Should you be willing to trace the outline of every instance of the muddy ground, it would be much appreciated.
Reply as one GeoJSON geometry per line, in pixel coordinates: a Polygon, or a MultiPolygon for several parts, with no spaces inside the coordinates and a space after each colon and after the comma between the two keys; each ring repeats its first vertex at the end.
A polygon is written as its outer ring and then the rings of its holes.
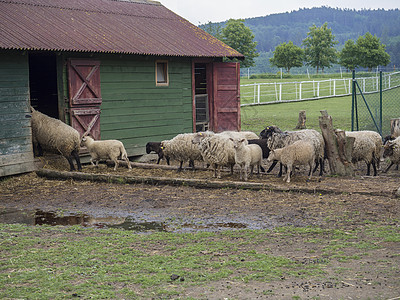
{"type": "MultiPolygon", "coordinates": [[[[276,177],[277,169],[273,173],[252,177],[248,182],[261,182],[266,184],[265,188],[255,190],[242,188],[218,188],[208,189],[177,185],[121,184],[72,180],[50,180],[31,173],[4,179],[0,183],[0,209],[17,209],[67,212],[88,214],[93,218],[132,218],[138,222],[159,222],[165,231],[176,232],[235,230],[243,228],[252,229],[274,228],[278,226],[318,226],[322,228],[336,228],[349,231],[361,228],[367,223],[376,222],[399,228],[400,199],[394,194],[400,186],[400,172],[393,167],[387,174],[379,172],[379,176],[364,176],[365,168],[360,165],[355,176],[346,178],[326,175],[321,178],[315,177],[308,183],[304,175],[296,174],[289,185],[276,177]]],[[[357,260],[334,266],[329,270],[326,278],[307,280],[282,279],[278,282],[214,282],[213,289],[197,287],[188,292],[186,296],[213,299],[291,299],[296,296],[300,299],[400,299],[399,243],[387,243],[369,255],[357,260]],[[343,269],[342,281],[329,280],[329,275],[333,276],[335,267],[343,269]]],[[[115,171],[105,164],[96,169],[86,164],[82,172],[87,173],[135,176],[173,177],[204,180],[214,180],[210,170],[185,170],[179,173],[175,170],[159,169],[144,169],[136,166],[130,171],[124,166],[115,171]]],[[[271,243],[267,245],[273,254],[301,259],[319,256],[317,249],[310,249],[310,244],[300,239],[294,242],[271,243]]],[[[67,170],[67,164],[41,159],[45,169],[67,170]]],[[[232,177],[229,172],[224,172],[219,182],[233,182],[239,179],[236,172],[232,177]]],[[[387,165],[383,162],[382,169],[387,165]]]]}

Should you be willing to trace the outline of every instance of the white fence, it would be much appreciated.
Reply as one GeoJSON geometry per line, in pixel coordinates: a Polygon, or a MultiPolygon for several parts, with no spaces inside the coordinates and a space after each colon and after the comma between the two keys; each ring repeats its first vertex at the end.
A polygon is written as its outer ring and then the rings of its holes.
{"type": "MultiPolygon", "coordinates": [[[[286,82],[260,83],[241,85],[241,106],[267,104],[279,102],[300,101],[342,96],[352,95],[352,78],[344,79],[332,79],[317,81],[286,82]]],[[[356,78],[363,92],[377,92],[379,89],[379,76],[373,76],[375,77],[356,78]]],[[[388,89],[400,86],[400,72],[394,73],[383,75],[383,89],[388,89]]]]}

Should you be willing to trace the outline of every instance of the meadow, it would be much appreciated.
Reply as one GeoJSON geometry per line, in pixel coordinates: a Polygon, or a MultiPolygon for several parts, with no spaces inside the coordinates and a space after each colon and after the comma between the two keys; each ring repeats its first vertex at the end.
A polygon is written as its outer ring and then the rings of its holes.
{"type": "MultiPolygon", "coordinates": [[[[314,129],[320,131],[319,124],[319,116],[321,116],[321,110],[326,110],[333,119],[334,128],[340,128],[344,130],[351,130],[351,118],[352,96],[346,96],[326,98],[293,102],[277,101],[274,103],[259,105],[241,106],[241,120],[242,130],[249,130],[258,133],[268,125],[277,125],[283,130],[292,130],[296,127],[300,110],[305,110],[307,118],[306,124],[307,128],[314,129]]],[[[241,85],[246,85],[256,83],[264,83],[304,81],[308,79],[307,77],[295,77],[297,78],[284,79],[280,80],[274,79],[241,79],[241,85]]],[[[248,93],[252,87],[241,87],[241,95],[248,93]]],[[[241,104],[251,103],[253,101],[248,99],[241,97],[241,104]]],[[[292,93],[296,87],[292,84],[292,93]]]]}

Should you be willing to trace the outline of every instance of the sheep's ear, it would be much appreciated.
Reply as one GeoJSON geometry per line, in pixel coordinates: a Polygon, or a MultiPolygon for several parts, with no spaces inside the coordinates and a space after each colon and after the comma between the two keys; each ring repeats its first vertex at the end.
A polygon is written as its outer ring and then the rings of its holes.
{"type": "Polygon", "coordinates": [[[244,139],[243,137],[240,141],[241,143],[242,141],[242,143],[246,141],[245,137],[244,139]]]}
{"type": "Polygon", "coordinates": [[[229,140],[234,141],[232,138],[229,138],[229,140]]]}

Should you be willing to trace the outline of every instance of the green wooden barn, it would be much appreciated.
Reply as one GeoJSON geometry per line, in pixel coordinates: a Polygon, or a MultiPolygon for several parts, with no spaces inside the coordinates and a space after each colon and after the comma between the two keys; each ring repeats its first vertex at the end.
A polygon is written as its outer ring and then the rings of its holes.
{"type": "Polygon", "coordinates": [[[0,177],[34,170],[34,165],[29,114],[29,105],[50,116],[61,120],[77,129],[81,134],[89,133],[96,139],[120,139],[124,144],[130,157],[144,154],[146,142],[168,139],[180,133],[204,130],[240,130],[239,63],[223,63],[223,57],[243,59],[241,54],[174,13],[154,0],[6,0],[0,3],[0,177]]]}

